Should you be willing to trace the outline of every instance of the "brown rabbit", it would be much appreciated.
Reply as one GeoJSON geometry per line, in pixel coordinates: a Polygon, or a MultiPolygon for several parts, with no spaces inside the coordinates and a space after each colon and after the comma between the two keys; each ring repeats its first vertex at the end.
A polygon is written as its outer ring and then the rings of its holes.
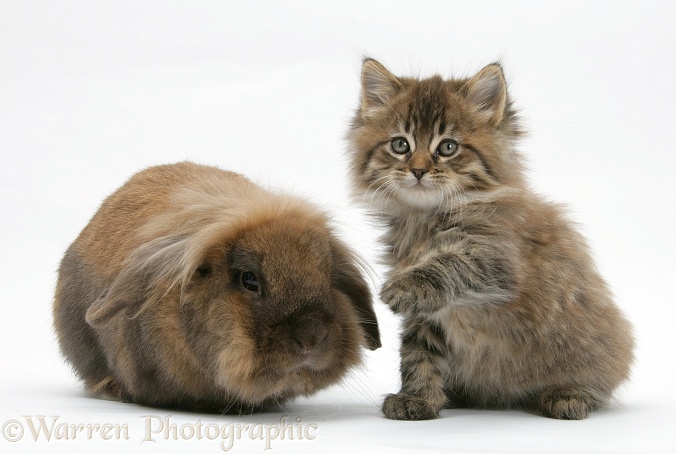
{"type": "Polygon", "coordinates": [[[54,319],[61,349],[90,392],[145,405],[207,411],[240,412],[259,411],[298,395],[309,395],[340,380],[349,368],[359,363],[361,344],[373,350],[381,346],[370,292],[352,252],[333,236],[324,215],[311,205],[297,199],[264,190],[238,174],[188,162],[149,168],[139,173],[105,200],[97,213],[66,252],[60,267],[54,305],[54,319]]]}

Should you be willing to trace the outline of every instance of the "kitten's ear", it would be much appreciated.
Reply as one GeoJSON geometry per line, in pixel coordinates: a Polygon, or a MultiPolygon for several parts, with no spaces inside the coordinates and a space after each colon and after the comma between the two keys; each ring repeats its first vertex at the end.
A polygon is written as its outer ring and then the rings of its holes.
{"type": "Polygon", "coordinates": [[[496,63],[485,67],[465,83],[463,87],[465,91],[467,100],[479,109],[479,111],[484,112],[489,116],[491,122],[496,125],[500,123],[504,117],[507,104],[507,90],[506,83],[502,69],[500,65],[496,63]]]}
{"type": "Polygon", "coordinates": [[[369,109],[381,107],[388,105],[391,99],[402,87],[402,83],[381,64],[375,60],[366,57],[363,63],[361,75],[362,96],[361,105],[364,112],[368,111],[369,109]]]}

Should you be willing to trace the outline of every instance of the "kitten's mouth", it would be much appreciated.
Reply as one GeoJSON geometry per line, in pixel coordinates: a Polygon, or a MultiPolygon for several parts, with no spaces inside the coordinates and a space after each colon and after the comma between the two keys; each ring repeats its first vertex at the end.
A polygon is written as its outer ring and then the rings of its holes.
{"type": "Polygon", "coordinates": [[[419,191],[426,191],[435,190],[434,186],[427,181],[423,179],[419,180],[416,180],[410,184],[406,185],[407,188],[419,191]]]}
{"type": "Polygon", "coordinates": [[[424,179],[412,181],[411,180],[400,182],[398,194],[397,198],[408,205],[420,208],[433,208],[439,206],[440,200],[439,187],[431,182],[424,179]]]}

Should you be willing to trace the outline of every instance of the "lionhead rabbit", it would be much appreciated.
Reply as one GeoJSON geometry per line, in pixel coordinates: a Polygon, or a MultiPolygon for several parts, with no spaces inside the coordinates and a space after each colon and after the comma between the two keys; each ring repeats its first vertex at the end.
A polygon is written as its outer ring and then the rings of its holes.
{"type": "Polygon", "coordinates": [[[54,306],[54,321],[61,348],[90,392],[145,405],[207,411],[246,412],[261,410],[298,395],[309,395],[340,380],[346,372],[360,361],[360,345],[373,350],[381,345],[370,293],[357,261],[348,248],[334,237],[323,214],[306,202],[262,189],[242,176],[221,169],[185,162],[177,164],[153,167],[140,172],[104,201],[97,213],[66,252],[60,266],[54,306]]]}

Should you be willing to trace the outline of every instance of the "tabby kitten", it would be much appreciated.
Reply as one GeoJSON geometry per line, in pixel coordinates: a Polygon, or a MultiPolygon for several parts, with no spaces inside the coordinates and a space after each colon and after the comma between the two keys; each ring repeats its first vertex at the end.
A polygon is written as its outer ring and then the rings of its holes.
{"type": "Polygon", "coordinates": [[[422,80],[396,77],[375,60],[365,59],[362,70],[361,102],[349,133],[355,194],[368,203],[387,228],[384,238],[389,273],[379,296],[394,312],[403,315],[401,355],[401,391],[387,396],[381,410],[390,419],[418,420],[435,418],[443,407],[535,408],[546,416],[561,419],[582,419],[608,402],[617,386],[628,378],[634,344],[631,327],[611,299],[610,292],[594,266],[585,241],[557,207],[543,200],[528,188],[515,142],[522,134],[509,98],[502,70],[498,64],[489,65],[467,80],[444,80],[438,76],[422,80]]]}

